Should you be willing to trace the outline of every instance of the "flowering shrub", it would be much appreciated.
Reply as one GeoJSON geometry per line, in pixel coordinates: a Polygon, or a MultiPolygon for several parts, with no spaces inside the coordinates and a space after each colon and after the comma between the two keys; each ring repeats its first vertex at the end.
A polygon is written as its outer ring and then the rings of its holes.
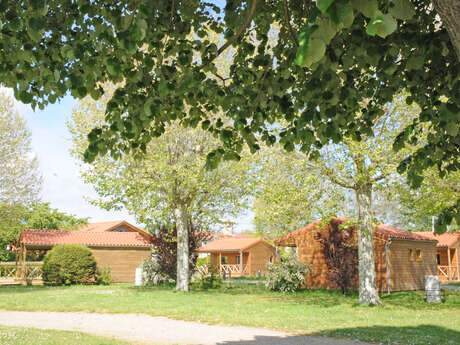
{"type": "Polygon", "coordinates": [[[269,289],[274,291],[291,292],[298,290],[304,286],[306,282],[305,274],[312,272],[311,265],[306,265],[292,258],[291,259],[285,260],[278,263],[270,263],[266,266],[268,271],[266,277],[265,286],[269,289]]]}
{"type": "Polygon", "coordinates": [[[148,260],[143,260],[141,268],[142,268],[142,281],[144,285],[158,285],[166,283],[169,281],[169,277],[164,273],[162,268],[157,259],[150,259],[148,260]]]}

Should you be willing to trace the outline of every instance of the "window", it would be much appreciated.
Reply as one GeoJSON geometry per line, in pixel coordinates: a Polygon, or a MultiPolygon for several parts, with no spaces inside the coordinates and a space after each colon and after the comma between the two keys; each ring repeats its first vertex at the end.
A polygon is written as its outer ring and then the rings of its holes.
{"type": "Polygon", "coordinates": [[[228,258],[226,256],[222,256],[221,259],[221,264],[227,264],[228,262],[228,258]]]}
{"type": "Polygon", "coordinates": [[[441,261],[440,258],[440,254],[438,254],[436,255],[437,259],[437,263],[439,266],[441,261]]]}
{"type": "Polygon", "coordinates": [[[421,249],[416,249],[416,261],[422,261],[422,253],[421,249]]]}
{"type": "Polygon", "coordinates": [[[409,259],[410,261],[414,261],[415,259],[415,251],[413,249],[409,249],[409,259]]]}
{"type": "Polygon", "coordinates": [[[236,256],[236,264],[238,264],[239,266],[240,262],[240,256],[236,256]]]}

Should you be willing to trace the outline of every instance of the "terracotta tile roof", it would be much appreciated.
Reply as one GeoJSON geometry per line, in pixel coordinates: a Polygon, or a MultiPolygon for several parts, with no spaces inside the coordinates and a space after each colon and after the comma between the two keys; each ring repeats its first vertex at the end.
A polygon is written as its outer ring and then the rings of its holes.
{"type": "MultiPolygon", "coordinates": [[[[436,241],[436,239],[431,238],[422,234],[407,231],[390,226],[385,225],[381,224],[375,230],[374,234],[379,237],[389,241],[390,238],[399,239],[415,240],[424,241],[436,241]]],[[[319,231],[321,224],[321,220],[319,220],[310,224],[296,231],[286,235],[285,236],[275,240],[276,244],[284,246],[295,246],[295,238],[303,232],[318,229],[319,231]]],[[[333,218],[331,220],[339,223],[343,223],[347,218],[333,218]]]]}
{"type": "Polygon", "coordinates": [[[126,229],[131,231],[140,233],[140,234],[148,239],[152,239],[154,236],[145,231],[123,220],[116,220],[118,221],[95,222],[82,225],[76,230],[80,231],[84,231],[96,233],[99,232],[110,232],[117,228],[122,227],[126,228],[126,229]]]}
{"type": "Polygon", "coordinates": [[[454,232],[445,233],[443,234],[437,235],[432,232],[416,232],[416,233],[432,239],[438,241],[437,247],[453,247],[456,243],[456,242],[460,240],[460,231],[456,231],[454,232]]]}
{"type": "Polygon", "coordinates": [[[52,230],[44,230],[26,229],[21,232],[20,241],[27,246],[37,246],[41,245],[48,246],[63,244],[79,244],[89,246],[120,247],[148,247],[152,244],[137,232],[96,232],[74,231],[52,230]]]}
{"type": "Polygon", "coordinates": [[[262,238],[244,237],[237,237],[234,236],[230,237],[224,237],[210,242],[202,246],[195,251],[200,252],[227,252],[245,250],[250,248],[258,243],[263,242],[271,246],[271,245],[262,238]]]}

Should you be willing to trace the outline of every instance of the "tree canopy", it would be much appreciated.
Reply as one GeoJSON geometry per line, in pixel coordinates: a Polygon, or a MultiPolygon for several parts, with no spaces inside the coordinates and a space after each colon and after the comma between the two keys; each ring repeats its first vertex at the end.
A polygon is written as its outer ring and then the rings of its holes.
{"type": "MultiPolygon", "coordinates": [[[[459,10],[451,0],[397,0],[326,0],[228,1],[222,7],[203,1],[89,1],[28,0],[11,2],[3,0],[0,4],[0,79],[8,86],[14,88],[16,98],[41,108],[63,97],[69,90],[74,97],[82,98],[89,94],[97,100],[104,93],[101,82],[122,83],[106,106],[106,123],[90,132],[86,159],[91,162],[99,155],[108,153],[117,158],[124,152],[146,148],[149,141],[165,132],[168,123],[178,120],[184,125],[195,127],[199,125],[221,139],[221,146],[207,156],[210,167],[225,159],[238,159],[245,142],[253,152],[259,149],[259,140],[273,145],[277,138],[272,132],[274,122],[285,121],[281,133],[281,142],[288,151],[299,145],[303,152],[317,152],[331,140],[338,144],[345,136],[358,140],[372,131],[373,119],[381,113],[381,107],[402,91],[409,91],[408,103],[415,102],[421,107],[420,115],[400,133],[393,146],[397,151],[407,141],[415,142],[424,123],[430,124],[432,133],[427,143],[402,161],[399,166],[400,173],[406,171],[413,188],[422,184],[424,168],[436,167],[442,176],[459,169],[460,73],[458,27],[459,10]],[[219,74],[216,58],[232,46],[228,73],[219,74]],[[208,38],[221,36],[219,44],[208,38]]],[[[460,200],[439,219],[439,225],[450,223],[453,217],[460,218],[460,200]]]]}

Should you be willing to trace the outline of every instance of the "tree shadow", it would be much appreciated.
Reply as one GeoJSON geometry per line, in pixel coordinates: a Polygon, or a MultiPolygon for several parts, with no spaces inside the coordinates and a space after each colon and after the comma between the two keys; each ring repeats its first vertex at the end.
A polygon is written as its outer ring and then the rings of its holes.
{"type": "Polygon", "coordinates": [[[315,335],[311,336],[307,335],[277,336],[257,336],[252,340],[227,341],[216,343],[216,345],[354,345],[376,343],[383,345],[401,344],[402,345],[460,345],[460,332],[455,330],[433,325],[420,325],[418,326],[395,327],[385,326],[361,327],[337,329],[321,333],[321,335],[315,335]]]}

